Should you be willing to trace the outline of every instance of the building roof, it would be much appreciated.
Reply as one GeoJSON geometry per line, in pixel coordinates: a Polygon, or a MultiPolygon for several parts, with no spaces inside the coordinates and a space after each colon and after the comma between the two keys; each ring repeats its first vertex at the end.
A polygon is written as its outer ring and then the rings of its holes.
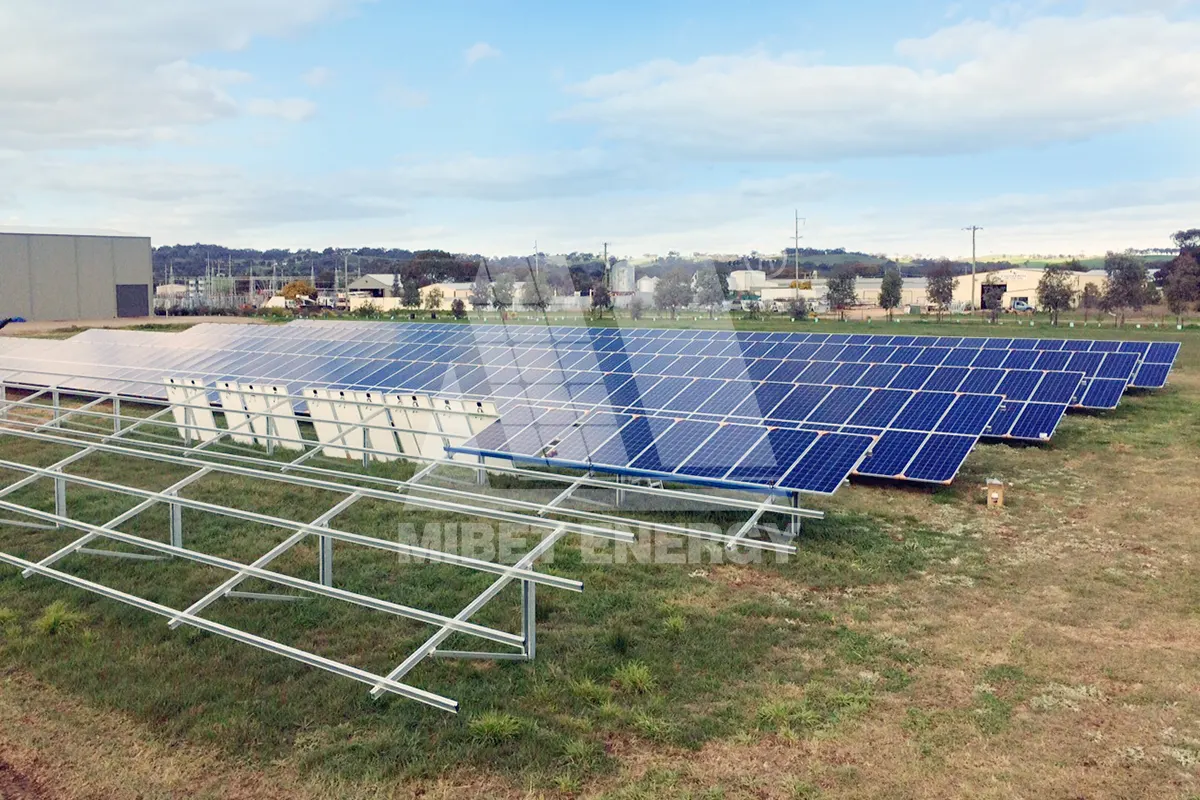
{"type": "Polygon", "coordinates": [[[104,229],[74,229],[51,227],[39,227],[16,226],[0,229],[0,235],[64,236],[71,237],[129,238],[140,239],[149,239],[149,236],[104,229]]]}
{"type": "Polygon", "coordinates": [[[369,273],[363,275],[352,282],[349,287],[351,289],[363,289],[376,288],[376,285],[381,288],[392,288],[395,276],[390,273],[369,273]]]}

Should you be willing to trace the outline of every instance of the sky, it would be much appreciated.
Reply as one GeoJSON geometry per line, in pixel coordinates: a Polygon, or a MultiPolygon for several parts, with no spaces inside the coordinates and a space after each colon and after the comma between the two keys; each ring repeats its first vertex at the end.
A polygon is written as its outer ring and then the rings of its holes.
{"type": "Polygon", "coordinates": [[[730,3],[705,0],[609,0],[603,3],[466,0],[418,3],[399,0],[3,0],[0,11],[0,229],[114,231],[150,236],[156,245],[201,242],[250,247],[380,246],[490,254],[600,252],[605,241],[617,255],[776,252],[791,244],[796,209],[803,218],[802,245],[905,256],[965,256],[972,245],[964,226],[979,225],[979,254],[1098,254],[1110,249],[1168,247],[1170,232],[1200,223],[1200,3],[1195,0],[1019,0],[1001,3],[881,0],[730,3]]]}

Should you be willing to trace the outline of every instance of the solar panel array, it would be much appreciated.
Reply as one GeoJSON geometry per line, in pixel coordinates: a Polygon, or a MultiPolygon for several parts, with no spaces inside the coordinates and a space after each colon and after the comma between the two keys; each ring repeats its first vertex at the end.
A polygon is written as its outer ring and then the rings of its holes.
{"type": "Polygon", "coordinates": [[[285,385],[298,397],[312,386],[492,399],[502,418],[453,452],[548,466],[778,492],[833,492],[849,473],[923,482],[949,482],[980,437],[1048,440],[1068,407],[1112,408],[1128,387],[1162,387],[1178,352],[1179,343],[558,327],[472,326],[298,321],[285,326],[200,325],[175,335],[92,329],[64,342],[16,340],[0,356],[0,378],[8,382],[161,397],[164,376],[184,375],[208,381],[265,381],[285,385]]]}

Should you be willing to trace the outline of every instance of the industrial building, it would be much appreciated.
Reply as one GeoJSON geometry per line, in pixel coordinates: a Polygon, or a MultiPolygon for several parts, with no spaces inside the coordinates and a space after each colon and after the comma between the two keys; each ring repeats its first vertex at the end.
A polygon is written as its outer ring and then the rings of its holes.
{"type": "Polygon", "coordinates": [[[149,316],[153,287],[151,245],[149,237],[0,232],[0,318],[19,317],[29,320],[75,320],[149,316]]]}

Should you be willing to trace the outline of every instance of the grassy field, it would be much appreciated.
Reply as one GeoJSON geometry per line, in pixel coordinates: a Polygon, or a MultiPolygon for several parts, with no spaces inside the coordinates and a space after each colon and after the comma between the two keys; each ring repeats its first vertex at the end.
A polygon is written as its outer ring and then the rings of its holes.
{"type": "MultiPolygon", "coordinates": [[[[1114,413],[1069,415],[1047,447],[981,445],[953,486],[939,490],[856,484],[819,503],[827,519],[807,524],[798,555],[783,564],[592,565],[566,546],[546,570],[585,581],[585,593],[539,592],[539,655],[534,664],[427,661],[411,676],[416,685],[460,699],[463,713],[454,717],[398,699],[373,702],[358,685],[199,632],[169,631],[162,619],[36,577],[26,580],[0,567],[0,797],[264,797],[943,798],[1200,798],[1200,545],[1195,534],[1200,482],[1200,334],[1128,327],[1104,336],[1182,339],[1185,345],[1168,390],[1128,395],[1114,413]],[[1009,482],[1007,507],[987,509],[981,487],[988,476],[1009,482]]],[[[388,670],[427,635],[430,629],[324,600],[284,605],[224,599],[210,617],[376,670],[388,670]]],[[[337,555],[338,585],[451,614],[489,582],[458,569],[397,563],[396,558],[342,546],[337,555]]],[[[134,564],[74,556],[65,568],[168,604],[186,605],[220,581],[217,570],[174,562],[134,564]]],[[[291,517],[313,517],[332,502],[329,495],[212,477],[185,493],[291,517]]],[[[282,538],[282,532],[185,513],[187,544],[220,555],[251,559],[282,538]]],[[[186,473],[95,456],[80,473],[160,489],[186,473]]],[[[73,536],[0,526],[0,549],[26,557],[44,556],[73,536]]],[[[392,536],[398,522],[390,508],[363,500],[338,521],[347,529],[392,536]]],[[[72,514],[100,524],[135,503],[76,487],[70,494],[72,514]]],[[[0,436],[0,458],[47,465],[68,452],[0,436]]],[[[516,592],[512,587],[475,621],[516,629],[516,592]]],[[[160,508],[141,515],[124,529],[165,540],[167,515],[160,508]]],[[[294,575],[315,577],[315,548],[300,546],[278,566],[294,575]]],[[[966,325],[905,322],[888,330],[958,334],[966,325]]],[[[34,485],[16,501],[52,509],[49,487],[34,485]]],[[[402,523],[455,522],[457,517],[407,510],[402,523]]],[[[882,325],[821,323],[813,329],[863,331],[882,325]]],[[[1048,335],[1047,328],[1010,325],[1005,335],[1048,335]]],[[[1063,329],[1058,334],[1096,336],[1096,330],[1063,329]]],[[[403,477],[407,466],[375,467],[403,477]]]]}

